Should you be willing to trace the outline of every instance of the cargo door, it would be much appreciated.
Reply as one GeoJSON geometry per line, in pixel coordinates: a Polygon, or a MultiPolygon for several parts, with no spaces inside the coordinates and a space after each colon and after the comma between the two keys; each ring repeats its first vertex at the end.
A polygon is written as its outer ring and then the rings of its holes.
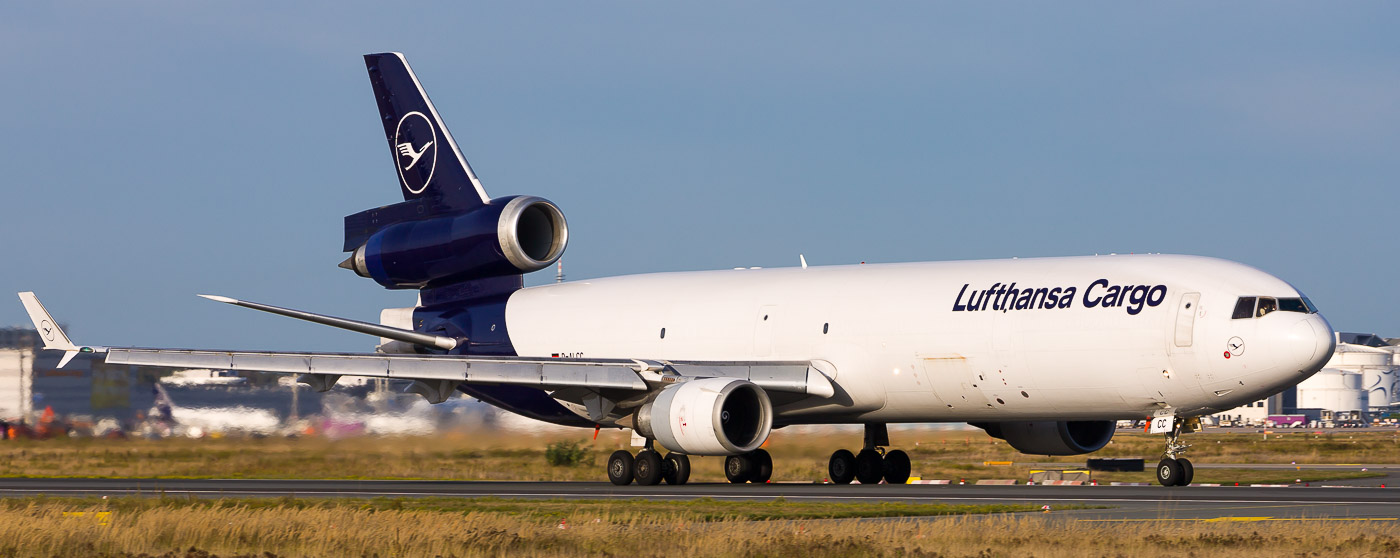
{"type": "Polygon", "coordinates": [[[1175,327],[1174,346],[1178,348],[1190,348],[1193,344],[1195,317],[1198,311],[1200,297],[1200,293],[1185,293],[1179,303],[1175,327]]]}

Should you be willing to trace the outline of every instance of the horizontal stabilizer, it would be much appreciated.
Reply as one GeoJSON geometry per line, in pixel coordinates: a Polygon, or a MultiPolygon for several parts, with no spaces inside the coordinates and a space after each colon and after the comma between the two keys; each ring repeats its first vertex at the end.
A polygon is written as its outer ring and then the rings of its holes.
{"type": "Polygon", "coordinates": [[[235,299],[223,296],[198,294],[198,296],[211,300],[312,322],[357,332],[368,334],[421,346],[449,350],[453,349],[459,344],[457,339],[433,335],[366,322],[341,318],[235,299]]]}

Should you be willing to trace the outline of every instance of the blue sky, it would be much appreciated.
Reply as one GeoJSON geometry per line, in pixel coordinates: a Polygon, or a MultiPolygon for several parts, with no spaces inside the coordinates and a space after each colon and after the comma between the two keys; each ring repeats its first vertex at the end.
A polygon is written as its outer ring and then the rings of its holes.
{"type": "MultiPolygon", "coordinates": [[[[35,290],[80,342],[120,345],[367,351],[374,339],[197,299],[194,293],[213,293],[373,321],[382,307],[411,305],[412,293],[388,291],[339,268],[343,216],[400,199],[360,54],[404,51],[489,193],[542,195],[563,207],[572,229],[564,269],[574,279],[642,272],[795,265],[800,252],[814,265],[1139,252],[1190,253],[1238,260],[1282,277],[1307,292],[1337,329],[1400,336],[1394,234],[1400,171],[1400,9],[1391,3],[1087,3],[706,3],[533,2],[498,5],[360,2],[138,2],[8,3],[0,8],[4,118],[0,120],[0,236],[6,239],[0,291],[35,290]]],[[[0,325],[27,323],[18,299],[0,306],[0,325]]],[[[551,270],[526,278],[531,285],[553,280],[551,270]]]]}

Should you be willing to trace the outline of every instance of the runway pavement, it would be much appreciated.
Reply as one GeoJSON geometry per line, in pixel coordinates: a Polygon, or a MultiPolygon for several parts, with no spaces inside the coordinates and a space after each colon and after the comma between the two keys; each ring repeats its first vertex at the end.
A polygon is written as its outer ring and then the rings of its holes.
{"type": "Polygon", "coordinates": [[[159,495],[205,497],[464,497],[681,500],[699,498],[734,500],[802,500],[836,502],[851,501],[889,501],[964,504],[1029,503],[1046,506],[1061,519],[1077,521],[1130,521],[1156,519],[1193,520],[1372,520],[1395,521],[1400,517],[1400,488],[1304,487],[1228,487],[1092,486],[854,485],[789,484],[737,485],[719,483],[646,487],[633,485],[620,487],[608,483],[304,480],[195,479],[25,479],[0,479],[0,496],[159,495]],[[1101,509],[1055,511],[1072,503],[1108,507],[1101,509]]]}

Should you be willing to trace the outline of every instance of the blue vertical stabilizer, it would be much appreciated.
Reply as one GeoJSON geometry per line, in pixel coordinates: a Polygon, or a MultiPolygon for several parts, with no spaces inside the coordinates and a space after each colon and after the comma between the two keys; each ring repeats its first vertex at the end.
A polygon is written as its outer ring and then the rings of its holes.
{"type": "Polygon", "coordinates": [[[489,199],[403,55],[399,53],[379,53],[364,56],[391,155],[405,200],[423,200],[436,213],[465,210],[489,203],[489,199]]]}

